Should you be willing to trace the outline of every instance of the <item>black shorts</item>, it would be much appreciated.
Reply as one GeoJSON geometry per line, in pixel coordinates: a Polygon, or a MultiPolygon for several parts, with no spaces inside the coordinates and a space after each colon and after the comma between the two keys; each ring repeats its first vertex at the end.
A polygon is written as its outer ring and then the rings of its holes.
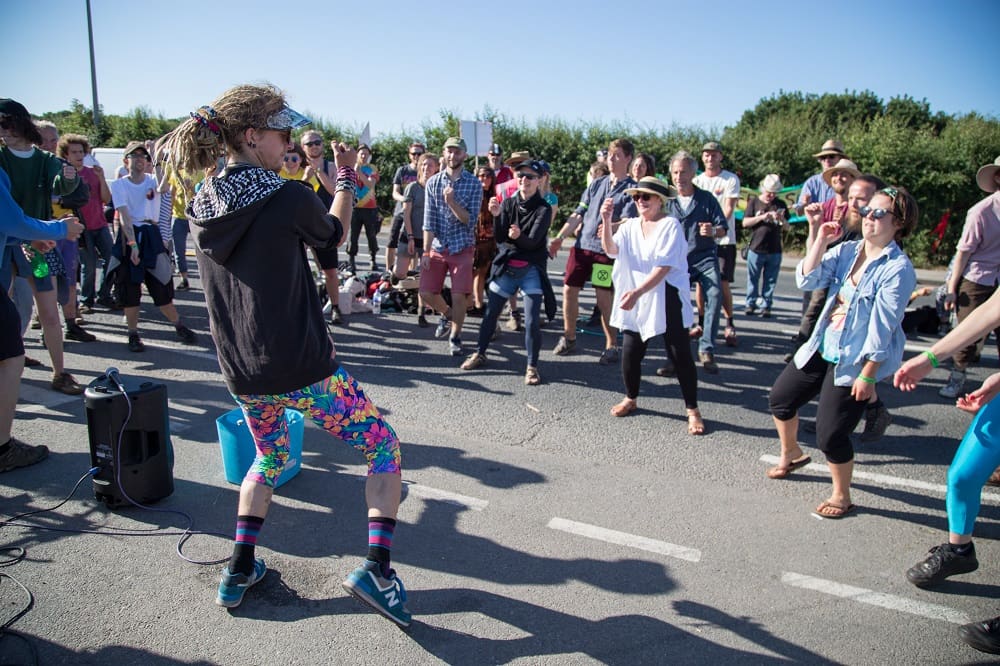
{"type": "Polygon", "coordinates": [[[24,355],[24,348],[21,333],[21,324],[16,306],[9,297],[5,289],[0,289],[0,361],[4,361],[24,355]]]}
{"type": "Polygon", "coordinates": [[[317,260],[322,270],[326,270],[337,269],[339,266],[339,254],[337,246],[329,249],[325,249],[313,248],[317,260]]]}
{"type": "Polygon", "coordinates": [[[717,251],[720,269],[721,281],[726,282],[734,282],[735,276],[737,246],[734,244],[718,245],[717,251]]]}
{"type": "Polygon", "coordinates": [[[398,248],[400,240],[400,235],[403,228],[404,220],[404,214],[401,212],[393,216],[392,221],[387,248],[394,249],[398,248]]]}

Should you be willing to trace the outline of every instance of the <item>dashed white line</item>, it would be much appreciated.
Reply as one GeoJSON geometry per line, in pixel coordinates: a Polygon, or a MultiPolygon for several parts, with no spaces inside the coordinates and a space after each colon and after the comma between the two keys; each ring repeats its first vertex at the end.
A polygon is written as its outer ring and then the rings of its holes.
{"type": "Polygon", "coordinates": [[[552,529],[614,544],[627,546],[692,562],[699,562],[701,558],[701,552],[695,549],[649,538],[556,517],[550,520],[547,526],[552,529]]]}
{"type": "Polygon", "coordinates": [[[782,572],[781,582],[790,586],[815,591],[865,604],[936,620],[945,621],[956,624],[964,624],[970,621],[965,613],[945,606],[917,601],[889,594],[882,593],[793,572],[782,572]]]}
{"type": "MultiPolygon", "coordinates": [[[[855,469],[853,475],[853,479],[862,479],[873,482],[879,485],[923,490],[943,495],[947,493],[947,487],[942,484],[935,484],[918,480],[892,476],[855,469]]],[[[981,496],[983,501],[988,501],[992,503],[1000,503],[1000,494],[983,489],[981,496]]],[[[827,466],[817,463],[811,463],[801,469],[805,469],[828,474],[827,466]]],[[[780,459],[776,456],[770,455],[762,455],[759,460],[772,465],[777,465],[780,459]]]]}
{"type": "Polygon", "coordinates": [[[407,493],[423,499],[438,500],[458,505],[476,511],[481,511],[487,507],[489,502],[485,500],[427,486],[419,484],[406,484],[407,493]]]}

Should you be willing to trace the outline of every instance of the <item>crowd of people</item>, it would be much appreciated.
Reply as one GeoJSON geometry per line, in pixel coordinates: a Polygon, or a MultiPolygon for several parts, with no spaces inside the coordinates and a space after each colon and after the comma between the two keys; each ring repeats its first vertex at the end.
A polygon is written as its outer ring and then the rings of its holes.
{"type": "MultiPolygon", "coordinates": [[[[723,147],[710,140],[697,156],[680,149],[665,161],[666,179],[657,175],[656,159],[620,137],[598,152],[579,202],[561,225],[548,162],[522,149],[505,160],[500,145],[491,145],[485,165],[470,173],[466,141],[450,136],[436,155],[416,141],[391,181],[394,208],[383,267],[397,277],[419,276],[417,326],[431,326],[466,372],[486,365],[504,313],[511,330],[524,330],[526,385],[541,384],[542,315],[553,321],[562,307],[562,330],[552,356],[577,353],[581,290],[593,287],[603,344],[597,363],[619,367],[625,396],[609,410],[618,419],[638,412],[642,362],[651,341],[662,340],[668,358],[656,374],[678,378],[691,436],[710,432],[698,404],[698,370],[717,375],[716,342],[739,346],[733,289],[739,253],[747,262],[743,317],[772,317],[784,231],[793,213],[807,218],[806,250],[794,273],[803,294],[800,328],[771,389],[769,405],[780,445],[779,463],[766,472],[769,479],[785,479],[812,461],[798,443],[799,409],[817,398],[815,430],[832,478],[832,492],[812,512],[836,520],[852,514],[853,432],[864,419],[863,440],[879,439],[893,420],[877,392],[880,382],[911,391],[930,370],[951,358],[951,375],[941,394],[975,416],[948,474],[949,540],[906,573],[921,588],[978,568],[972,537],[982,485],[1000,485],[1000,449],[991,432],[1000,372],[966,395],[966,373],[990,330],[1000,330],[1000,160],[979,170],[976,182],[989,195],[970,211],[940,301],[944,313],[954,309],[958,325],[928,351],[904,363],[904,317],[919,288],[904,242],[919,218],[917,203],[905,188],[861,171],[837,140],[829,139],[815,156],[822,169],[807,180],[791,210],[782,198],[781,174],[767,174],[738,217],[740,177],[724,168],[723,147]],[[547,267],[571,239],[559,303],[547,267]],[[468,355],[461,336],[468,317],[479,318],[475,349],[468,355]]],[[[15,100],[0,99],[0,206],[3,210],[2,315],[0,473],[44,460],[48,449],[12,438],[11,427],[22,368],[41,363],[25,357],[23,339],[34,308],[53,369],[51,389],[77,395],[84,389],[65,368],[63,341],[92,342],[83,318],[97,307],[124,311],[128,351],[143,352],[137,317],[144,290],[185,345],[199,342],[173,305],[174,291],[193,288],[186,250],[191,239],[222,373],[253,434],[258,454],[241,487],[232,557],[221,575],[217,603],[234,608],[268,570],[254,550],[276,482],[290,453],[285,408],[302,409],[319,427],[363,452],[368,464],[368,557],[343,583],[346,590],[402,627],[411,622],[404,587],[389,562],[400,493],[401,452],[398,437],[357,383],[336,361],[330,325],[342,324],[338,287],[344,271],[356,274],[362,230],[373,270],[378,272],[380,215],[374,194],[379,177],[369,145],[325,144],[320,132],[307,128],[296,143],[291,134],[311,122],[290,108],[281,92],[268,86],[237,86],[156,142],[137,140],[125,147],[123,165],[109,185],[85,138],[37,121],[15,100]],[[321,274],[329,304],[326,317],[315,279],[321,274]],[[341,264],[338,248],[347,242],[347,262],[341,264]],[[277,261],[288,270],[261,272],[277,261]]],[[[1000,654],[1000,618],[962,627],[962,637],[977,649],[1000,654]]]]}

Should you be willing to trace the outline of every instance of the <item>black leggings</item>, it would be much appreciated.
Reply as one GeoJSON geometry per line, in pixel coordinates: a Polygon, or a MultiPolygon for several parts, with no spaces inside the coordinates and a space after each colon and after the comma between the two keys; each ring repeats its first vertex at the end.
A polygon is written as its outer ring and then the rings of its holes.
{"type": "Polygon", "coordinates": [[[379,251],[377,236],[380,226],[377,208],[355,208],[351,221],[347,253],[352,258],[358,254],[358,243],[361,231],[364,230],[367,237],[368,246],[370,255],[374,259],[379,251]]]}
{"type": "Polygon", "coordinates": [[[769,403],[772,416],[781,421],[792,420],[803,406],[819,395],[816,422],[817,445],[830,463],[839,464],[850,462],[854,456],[851,435],[864,414],[868,402],[858,402],[851,396],[851,386],[841,387],[834,384],[835,365],[825,361],[817,351],[802,369],[797,368],[793,361],[788,363],[773,385],[770,394],[769,403]]]}
{"type": "MultiPolygon", "coordinates": [[[[681,300],[678,291],[673,285],[665,284],[666,294],[666,319],[667,329],[663,337],[668,354],[674,363],[686,409],[697,409],[697,374],[691,350],[691,343],[687,328],[683,324],[681,300]]],[[[641,365],[648,346],[648,341],[643,341],[638,332],[623,330],[622,365],[623,380],[627,397],[634,400],[639,394],[641,375],[641,365]]]]}

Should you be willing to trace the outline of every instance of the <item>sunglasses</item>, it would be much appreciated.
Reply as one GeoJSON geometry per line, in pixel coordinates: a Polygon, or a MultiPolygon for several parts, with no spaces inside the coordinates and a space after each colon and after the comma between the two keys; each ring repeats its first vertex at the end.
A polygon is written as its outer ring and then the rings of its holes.
{"type": "Polygon", "coordinates": [[[888,215],[894,214],[890,209],[880,208],[874,208],[870,206],[864,206],[857,209],[862,218],[870,217],[875,220],[879,220],[888,215]]]}
{"type": "Polygon", "coordinates": [[[408,153],[411,156],[420,156],[424,154],[424,152],[422,151],[416,151],[408,153]]]}
{"type": "Polygon", "coordinates": [[[323,142],[322,140],[312,140],[314,141],[309,141],[304,143],[303,145],[309,147],[321,146],[323,142]]]}
{"type": "Polygon", "coordinates": [[[299,163],[299,158],[296,154],[292,156],[287,156],[283,158],[285,162],[299,163]]]}
{"type": "Polygon", "coordinates": [[[539,176],[535,174],[526,172],[520,172],[515,175],[519,179],[535,180],[539,178],[539,176]]]}
{"type": "Polygon", "coordinates": [[[646,193],[638,193],[632,195],[632,199],[637,202],[640,201],[648,201],[652,199],[657,198],[657,195],[646,193]]]}

